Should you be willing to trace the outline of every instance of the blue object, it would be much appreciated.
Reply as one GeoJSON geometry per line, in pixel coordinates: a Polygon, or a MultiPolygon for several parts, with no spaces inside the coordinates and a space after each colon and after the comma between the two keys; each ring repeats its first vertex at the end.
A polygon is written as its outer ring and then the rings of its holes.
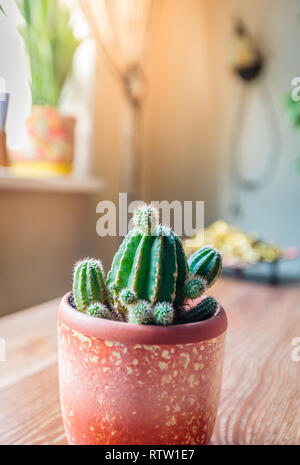
{"type": "Polygon", "coordinates": [[[9,94],[7,93],[0,93],[0,131],[3,132],[5,128],[6,123],[8,106],[9,100],[9,94]]]}

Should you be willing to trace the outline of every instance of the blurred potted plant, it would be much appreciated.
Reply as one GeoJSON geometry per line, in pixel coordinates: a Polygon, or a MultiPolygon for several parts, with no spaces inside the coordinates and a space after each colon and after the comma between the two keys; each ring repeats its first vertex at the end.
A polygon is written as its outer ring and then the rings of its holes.
{"type": "Polygon", "coordinates": [[[62,91],[71,70],[74,54],[79,44],[74,36],[70,23],[70,10],[58,0],[17,0],[17,4],[25,22],[20,28],[20,32],[24,40],[30,65],[31,75],[32,111],[27,121],[28,139],[28,145],[22,153],[14,154],[12,168],[15,174],[30,175],[38,175],[65,174],[71,172],[74,148],[74,137],[75,121],[73,117],[63,115],[59,110],[59,104],[62,91]]]}
{"type": "Polygon", "coordinates": [[[225,313],[215,299],[204,294],[209,287],[213,285],[221,273],[222,265],[220,252],[210,247],[204,247],[191,256],[187,262],[181,241],[170,228],[158,224],[158,212],[151,206],[144,205],[136,211],[134,218],[135,227],[128,234],[116,254],[106,280],[102,264],[99,260],[86,259],[76,264],[74,272],[73,291],[63,298],[58,311],[58,336],[60,392],[63,418],[69,444],[98,445],[102,444],[133,445],[149,444],[188,445],[210,443],[218,408],[222,374],[224,345],[227,322],[225,313]]]}

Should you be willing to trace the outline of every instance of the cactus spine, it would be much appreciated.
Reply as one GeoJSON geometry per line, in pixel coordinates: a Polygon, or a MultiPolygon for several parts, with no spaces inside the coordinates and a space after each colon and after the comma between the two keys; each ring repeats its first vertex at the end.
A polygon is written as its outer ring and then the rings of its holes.
{"type": "Polygon", "coordinates": [[[197,275],[205,279],[207,283],[207,288],[213,285],[220,275],[222,270],[222,258],[220,253],[214,248],[209,246],[205,246],[190,256],[188,260],[191,275],[197,275]]]}
{"type": "Polygon", "coordinates": [[[218,305],[216,301],[213,297],[207,297],[194,307],[182,313],[176,322],[179,324],[189,323],[202,321],[212,317],[215,313],[218,305]]]}

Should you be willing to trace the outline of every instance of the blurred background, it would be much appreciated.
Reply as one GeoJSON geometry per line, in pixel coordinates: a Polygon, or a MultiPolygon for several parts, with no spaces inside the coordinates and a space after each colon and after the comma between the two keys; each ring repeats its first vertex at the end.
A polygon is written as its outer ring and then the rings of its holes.
{"type": "MultiPolygon", "coordinates": [[[[281,281],[300,278],[300,266],[297,256],[300,245],[300,162],[300,104],[291,99],[292,80],[300,74],[300,3],[296,0],[124,0],[64,0],[47,0],[23,1],[2,0],[0,16],[0,131],[0,315],[8,314],[59,296],[71,288],[73,262],[86,256],[102,257],[107,270],[117,247],[116,238],[102,238],[96,235],[96,204],[103,199],[118,202],[118,192],[128,192],[129,199],[154,200],[205,200],[205,226],[215,225],[207,231],[207,240],[224,249],[229,270],[240,276],[246,267],[253,279],[268,279],[276,274],[281,281]]],[[[192,250],[197,244],[197,237],[186,246],[192,250]]]]}

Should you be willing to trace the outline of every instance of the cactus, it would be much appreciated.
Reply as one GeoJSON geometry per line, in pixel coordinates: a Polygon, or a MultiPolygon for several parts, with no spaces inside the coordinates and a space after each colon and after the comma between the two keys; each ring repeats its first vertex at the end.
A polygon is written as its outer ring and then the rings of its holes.
{"type": "Polygon", "coordinates": [[[216,301],[213,297],[208,297],[203,300],[197,305],[189,310],[186,311],[181,314],[177,321],[178,324],[197,322],[205,320],[211,318],[215,313],[218,305],[216,301]]]}
{"type": "Polygon", "coordinates": [[[190,256],[188,260],[191,275],[197,275],[204,279],[207,283],[207,287],[211,287],[215,282],[220,275],[222,270],[222,258],[220,253],[214,248],[209,246],[205,246],[190,256]]]}
{"type": "Polygon", "coordinates": [[[143,205],[137,209],[134,213],[134,223],[139,230],[146,234],[155,233],[155,230],[158,225],[159,217],[158,210],[150,205],[143,205]]]}
{"type": "Polygon", "coordinates": [[[114,258],[112,266],[107,278],[108,285],[112,288],[117,299],[123,289],[129,289],[136,294],[138,300],[146,300],[153,306],[159,302],[169,302],[177,309],[181,307],[184,301],[184,287],[188,274],[188,267],[181,241],[170,228],[155,224],[159,213],[150,205],[139,208],[134,215],[135,228],[131,230],[121,245],[114,258]]]}
{"type": "Polygon", "coordinates": [[[120,314],[119,314],[115,311],[107,306],[99,302],[95,302],[89,306],[87,310],[87,313],[91,316],[110,320],[123,321],[123,319],[120,314]]]}
{"type": "Polygon", "coordinates": [[[129,306],[128,315],[128,322],[132,324],[148,324],[152,321],[153,315],[153,310],[151,305],[146,301],[140,300],[135,304],[131,306],[129,306]]]}
{"type": "Polygon", "coordinates": [[[185,255],[181,241],[170,228],[158,224],[158,211],[151,205],[142,205],[134,214],[134,221],[135,227],[128,233],[116,254],[106,280],[104,270],[101,261],[93,259],[86,259],[76,264],[74,271],[73,290],[69,297],[69,304],[78,310],[95,317],[119,321],[127,321],[132,324],[154,324],[163,326],[204,320],[213,316],[218,306],[214,298],[208,297],[187,311],[182,311],[187,300],[193,300],[199,297],[204,293],[206,288],[213,284],[221,272],[222,265],[221,256],[218,251],[210,247],[205,247],[191,256],[188,263],[185,255]]]}
{"type": "Polygon", "coordinates": [[[98,302],[104,305],[110,304],[109,294],[106,286],[104,269],[100,260],[90,259],[86,259],[77,263],[74,268],[73,291],[74,299],[78,310],[82,312],[86,312],[89,306],[95,302],[98,302]]]}
{"type": "Polygon", "coordinates": [[[120,300],[121,302],[124,306],[132,304],[136,302],[137,300],[136,294],[132,291],[130,289],[124,288],[120,293],[120,300]]]}
{"type": "Polygon", "coordinates": [[[155,307],[154,306],[153,316],[155,324],[164,326],[172,324],[174,319],[174,309],[172,305],[170,303],[166,302],[159,302],[161,303],[157,303],[155,307]]]}
{"type": "Polygon", "coordinates": [[[192,277],[191,277],[186,281],[185,286],[185,296],[189,299],[195,299],[199,297],[204,293],[206,285],[205,281],[198,276],[197,275],[192,277]]]}

